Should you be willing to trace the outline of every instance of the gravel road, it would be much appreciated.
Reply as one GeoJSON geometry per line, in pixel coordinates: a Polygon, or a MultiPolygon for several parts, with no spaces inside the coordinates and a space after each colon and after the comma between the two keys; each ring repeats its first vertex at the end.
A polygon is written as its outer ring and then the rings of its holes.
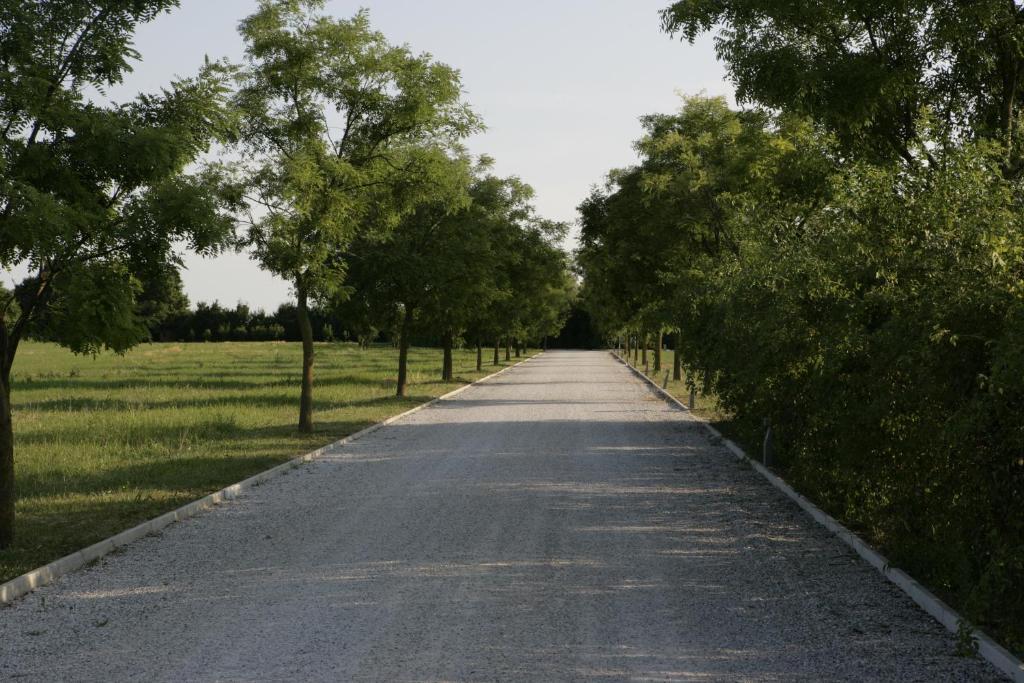
{"type": "Polygon", "coordinates": [[[605,352],[550,352],[261,486],[235,501],[147,538],[0,611],[0,681],[295,681],[830,680],[943,681],[1000,679],[985,663],[954,657],[954,640],[948,633],[750,469],[741,464],[684,413],[668,406],[605,352]]]}

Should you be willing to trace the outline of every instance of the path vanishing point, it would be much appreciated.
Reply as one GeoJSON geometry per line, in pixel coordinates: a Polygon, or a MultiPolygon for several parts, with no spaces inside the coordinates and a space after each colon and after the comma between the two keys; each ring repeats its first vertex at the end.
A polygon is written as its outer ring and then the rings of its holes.
{"type": "Polygon", "coordinates": [[[167,528],[0,610],[0,681],[560,681],[855,680],[918,681],[1001,680],[984,662],[955,656],[955,639],[846,547],[712,439],[688,414],[667,404],[606,352],[550,352],[359,439],[200,516],[167,528]]]}

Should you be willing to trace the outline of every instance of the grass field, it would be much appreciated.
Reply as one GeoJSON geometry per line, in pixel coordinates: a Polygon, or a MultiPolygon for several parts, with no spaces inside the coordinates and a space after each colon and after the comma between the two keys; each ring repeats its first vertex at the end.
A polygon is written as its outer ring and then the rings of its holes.
{"type": "Polygon", "coordinates": [[[387,347],[361,350],[350,344],[318,344],[315,387],[316,433],[308,436],[296,431],[301,353],[298,343],[148,344],[121,356],[106,353],[95,358],[76,356],[52,344],[30,343],[21,346],[14,366],[12,388],[15,424],[17,507],[16,544],[0,554],[1,582],[297,455],[330,442],[495,371],[486,350],[484,372],[475,372],[475,350],[454,352],[455,384],[440,383],[441,351],[429,349],[411,349],[409,398],[394,398],[397,351],[387,347]]]}

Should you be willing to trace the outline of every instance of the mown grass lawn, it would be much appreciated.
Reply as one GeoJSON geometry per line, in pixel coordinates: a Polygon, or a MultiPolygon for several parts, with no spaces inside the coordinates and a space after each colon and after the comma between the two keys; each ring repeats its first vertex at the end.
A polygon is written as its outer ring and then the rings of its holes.
{"type": "Polygon", "coordinates": [[[440,383],[441,350],[411,349],[409,398],[394,398],[397,351],[388,347],[361,350],[350,344],[318,344],[315,387],[316,432],[309,436],[296,431],[301,353],[299,343],[238,343],[147,344],[121,356],[106,353],[95,358],[76,356],[52,344],[28,343],[20,348],[13,371],[12,393],[15,427],[17,505],[16,544],[0,554],[0,582],[11,578],[302,453],[328,443],[499,369],[491,365],[486,348],[483,373],[475,372],[475,350],[454,352],[455,384],[440,383]]]}

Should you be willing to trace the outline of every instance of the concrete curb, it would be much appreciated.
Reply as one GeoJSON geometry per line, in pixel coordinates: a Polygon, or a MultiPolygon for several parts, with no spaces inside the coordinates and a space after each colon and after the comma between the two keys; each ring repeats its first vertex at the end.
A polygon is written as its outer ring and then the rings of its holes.
{"type": "MultiPolygon", "coordinates": [[[[834,534],[892,583],[896,585],[920,607],[954,634],[959,633],[960,623],[966,623],[959,614],[902,570],[890,566],[888,560],[859,537],[796,491],[784,481],[757,461],[751,458],[734,442],[724,437],[718,430],[702,419],[696,418],[711,434],[721,440],[724,446],[739,459],[747,462],[776,488],[793,501],[817,522],[834,534]]],[[[970,632],[977,643],[979,655],[1016,683],[1024,683],[1024,662],[1017,658],[982,631],[974,629],[970,632]]],[[[654,389],[666,400],[683,411],[690,412],[687,406],[661,387],[656,382],[613,352],[611,355],[654,389]]]]}
{"type": "Polygon", "coordinates": [[[0,585],[0,605],[5,605],[26,594],[53,581],[145,536],[155,533],[173,523],[195,516],[201,512],[238,497],[247,490],[373,432],[387,425],[456,395],[474,386],[492,379],[542,354],[542,350],[537,354],[389,418],[327,445],[294,458],[136,526],[15,578],[0,585]]]}

